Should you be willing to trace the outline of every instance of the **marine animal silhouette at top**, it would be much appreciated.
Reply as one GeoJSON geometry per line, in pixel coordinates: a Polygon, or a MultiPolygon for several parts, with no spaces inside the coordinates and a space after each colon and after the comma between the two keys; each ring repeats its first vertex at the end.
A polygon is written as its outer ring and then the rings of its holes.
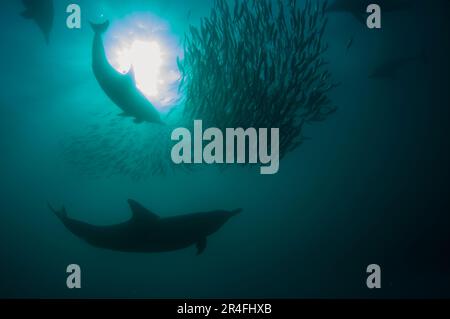
{"type": "Polygon", "coordinates": [[[20,15],[26,19],[33,20],[38,26],[43,33],[45,38],[46,43],[49,44],[50,40],[50,33],[52,29],[53,25],[54,17],[54,7],[53,0],[22,0],[23,5],[25,6],[25,10],[20,15]]]}
{"type": "Polygon", "coordinates": [[[133,200],[128,200],[133,215],[129,221],[111,226],[96,226],[72,219],[67,214],[65,207],[58,211],[49,205],[50,210],[54,212],[68,230],[91,245],[100,248],[116,251],[142,253],[167,252],[186,248],[196,244],[198,256],[205,250],[207,243],[207,237],[218,231],[229,219],[239,214],[243,210],[237,209],[232,211],[218,210],[166,218],[161,218],[133,200]]]}
{"type": "Polygon", "coordinates": [[[94,74],[99,84],[108,97],[123,111],[122,116],[133,117],[136,124],[145,122],[152,123],[163,124],[159,113],[154,106],[137,87],[135,81],[134,73],[132,67],[127,74],[122,74],[115,69],[108,61],[105,50],[102,37],[109,27],[109,20],[101,24],[97,24],[91,23],[92,28],[95,32],[92,50],[92,66],[94,74]]]}

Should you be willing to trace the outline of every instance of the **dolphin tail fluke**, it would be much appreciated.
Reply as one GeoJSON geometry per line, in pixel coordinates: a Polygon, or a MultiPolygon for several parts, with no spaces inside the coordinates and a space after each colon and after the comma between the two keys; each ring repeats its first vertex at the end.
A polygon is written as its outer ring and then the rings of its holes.
{"type": "Polygon", "coordinates": [[[48,207],[59,219],[63,219],[67,218],[67,213],[65,207],[62,207],[59,211],[54,208],[48,201],[47,203],[48,207]]]}
{"type": "Polygon", "coordinates": [[[109,22],[108,20],[103,23],[99,24],[97,24],[90,22],[90,24],[95,33],[101,33],[99,34],[106,32],[109,26],[109,22]]]}
{"type": "Polygon", "coordinates": [[[207,240],[205,236],[204,238],[203,238],[197,242],[197,246],[196,244],[197,250],[197,255],[201,255],[204,251],[205,250],[207,245],[207,240]]]}

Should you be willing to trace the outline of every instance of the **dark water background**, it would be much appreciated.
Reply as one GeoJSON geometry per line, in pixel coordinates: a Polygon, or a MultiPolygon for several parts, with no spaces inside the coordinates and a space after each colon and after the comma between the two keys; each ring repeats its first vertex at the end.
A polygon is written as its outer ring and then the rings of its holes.
{"type": "Polygon", "coordinates": [[[308,128],[309,141],[281,162],[281,170],[276,176],[260,176],[257,169],[231,168],[222,172],[212,167],[190,173],[180,172],[136,182],[124,176],[97,178],[82,175],[61,156],[61,141],[75,130],[83,130],[88,123],[102,120],[92,112],[106,113],[114,107],[97,85],[90,66],[91,31],[87,19],[98,19],[101,13],[113,20],[137,11],[149,11],[168,21],[174,35],[182,37],[186,27],[208,13],[213,1],[196,0],[116,1],[76,1],[82,7],[83,27],[75,31],[65,28],[65,8],[70,2],[56,1],[56,19],[50,47],[46,46],[36,26],[20,17],[21,1],[4,1],[0,15],[1,71],[0,86],[0,297],[393,297],[450,297],[449,172],[449,89],[448,4],[437,0],[420,2],[413,11],[383,16],[383,31],[369,31],[347,14],[331,14],[327,37],[331,47],[327,55],[334,78],[343,84],[332,93],[332,98],[339,111],[327,121],[308,128]],[[134,198],[163,216],[220,208],[231,209],[242,207],[245,211],[209,238],[206,252],[197,258],[194,248],[166,254],[129,254],[106,251],[91,247],[69,233],[46,207],[47,199],[56,205],[65,205],[72,217],[98,224],[111,224],[129,219],[128,198],[134,198]],[[369,80],[367,74],[385,58],[416,56],[425,49],[429,61],[410,63],[395,80],[369,80]],[[383,272],[383,288],[376,292],[367,290],[365,268],[372,263],[381,264],[383,272]],[[78,263],[82,270],[82,290],[70,291],[65,287],[66,265],[78,263]],[[346,53],[345,45],[353,35],[356,44],[346,53]]]}

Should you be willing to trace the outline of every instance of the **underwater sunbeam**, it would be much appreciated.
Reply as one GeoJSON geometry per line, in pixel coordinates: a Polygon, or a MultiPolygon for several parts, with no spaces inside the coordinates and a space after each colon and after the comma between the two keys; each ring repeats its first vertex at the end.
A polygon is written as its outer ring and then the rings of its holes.
{"type": "Polygon", "coordinates": [[[105,46],[109,60],[116,70],[122,73],[127,73],[132,70],[137,87],[160,112],[167,112],[175,105],[179,99],[178,86],[180,79],[180,74],[176,62],[176,57],[180,55],[181,49],[177,46],[178,41],[173,35],[169,34],[167,25],[159,19],[147,13],[134,14],[123,19],[115,22],[106,36],[105,42],[105,46]]]}
{"type": "Polygon", "coordinates": [[[146,42],[141,40],[133,41],[130,51],[130,59],[129,63],[133,70],[137,87],[145,94],[151,97],[157,96],[159,92],[158,87],[164,83],[160,78],[161,74],[160,69],[162,64],[161,49],[157,42],[146,42]]]}

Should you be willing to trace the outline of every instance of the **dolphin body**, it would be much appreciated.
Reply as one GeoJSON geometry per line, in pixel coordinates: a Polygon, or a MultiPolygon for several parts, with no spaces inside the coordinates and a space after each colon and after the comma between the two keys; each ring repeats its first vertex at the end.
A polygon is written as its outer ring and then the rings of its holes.
{"type": "Polygon", "coordinates": [[[361,23],[366,24],[366,10],[369,5],[373,3],[378,4],[381,8],[382,12],[392,12],[403,11],[409,9],[412,5],[413,0],[380,0],[376,1],[370,0],[336,0],[326,8],[326,12],[345,12],[349,13],[361,23]]]}
{"type": "Polygon", "coordinates": [[[123,252],[146,253],[167,252],[186,248],[193,245],[197,246],[197,255],[199,255],[205,250],[207,243],[207,237],[218,231],[229,219],[239,214],[242,210],[226,211],[218,210],[209,212],[199,213],[167,218],[161,218],[133,200],[128,200],[132,213],[132,218],[127,222],[111,226],[96,226],[75,220],[68,217],[64,206],[59,212],[49,205],[49,207],[63,223],[68,230],[91,245],[100,248],[123,252]]]}
{"type": "Polygon", "coordinates": [[[95,33],[92,51],[92,66],[94,74],[98,82],[105,93],[117,106],[123,110],[122,116],[134,117],[136,123],[140,123],[145,122],[163,124],[159,114],[155,108],[142,93],[137,89],[134,77],[134,73],[132,69],[126,74],[122,74],[114,69],[109,63],[106,55],[102,37],[103,33],[109,28],[109,20],[102,24],[96,24],[90,23],[95,33]]]}
{"type": "Polygon", "coordinates": [[[25,6],[25,10],[20,15],[26,19],[33,20],[38,26],[43,33],[47,44],[49,44],[50,38],[50,33],[52,29],[53,25],[54,15],[54,9],[53,0],[42,0],[38,1],[34,0],[22,0],[23,5],[25,6]]]}

